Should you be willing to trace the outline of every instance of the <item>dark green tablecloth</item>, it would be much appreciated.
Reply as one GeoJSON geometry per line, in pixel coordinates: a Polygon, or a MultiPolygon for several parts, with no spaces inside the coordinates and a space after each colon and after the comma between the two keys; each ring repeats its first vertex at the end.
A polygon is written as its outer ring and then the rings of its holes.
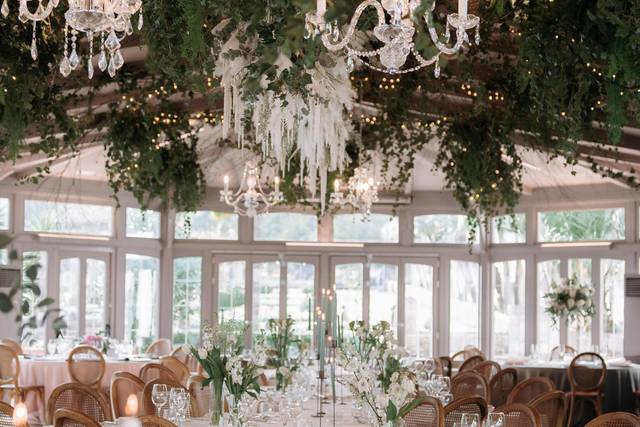
{"type": "MultiPolygon", "coordinates": [[[[629,367],[609,367],[607,373],[604,389],[604,393],[603,410],[605,413],[618,411],[635,412],[636,403],[634,393],[634,391],[640,389],[640,365],[633,365],[629,367]]],[[[550,378],[556,385],[559,390],[570,391],[570,386],[566,368],[556,367],[532,366],[514,366],[518,373],[518,380],[521,381],[530,377],[539,376],[550,378]]],[[[581,426],[593,416],[593,411],[590,405],[586,404],[578,407],[574,425],[581,426]]]]}

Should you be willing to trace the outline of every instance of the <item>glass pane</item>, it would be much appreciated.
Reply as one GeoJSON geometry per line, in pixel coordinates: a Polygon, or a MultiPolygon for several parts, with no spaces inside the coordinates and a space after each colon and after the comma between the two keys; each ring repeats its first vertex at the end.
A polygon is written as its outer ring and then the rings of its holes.
{"type": "Polygon", "coordinates": [[[253,305],[252,309],[253,317],[253,325],[252,329],[254,335],[258,334],[261,330],[265,329],[269,319],[279,319],[279,300],[280,278],[280,263],[276,261],[272,262],[262,262],[253,264],[253,305]]]}
{"type": "Polygon", "coordinates": [[[369,221],[363,221],[363,216],[360,214],[340,214],[333,217],[333,233],[335,242],[360,242],[383,243],[397,243],[399,240],[399,228],[398,217],[384,214],[371,214],[369,221]]]}
{"type": "Polygon", "coordinates": [[[506,215],[492,218],[492,227],[491,232],[493,244],[501,244],[526,243],[526,214],[522,213],[517,213],[513,215],[506,215]]]}
{"type": "MultiPolygon", "coordinates": [[[[569,324],[567,336],[568,344],[576,349],[578,352],[591,350],[591,318],[584,321],[576,321],[569,324]]],[[[568,273],[569,277],[576,276],[580,284],[592,286],[592,259],[570,259],[568,265],[568,273]]]]}
{"type": "Polygon", "coordinates": [[[0,249],[0,265],[8,265],[10,264],[9,255],[9,250],[7,249],[0,249]]]}
{"type": "Polygon", "coordinates": [[[450,349],[451,353],[464,349],[465,346],[472,346],[479,347],[480,340],[480,318],[479,314],[480,304],[480,268],[478,263],[474,262],[452,260],[450,264],[450,349]]]}
{"type": "Polygon", "coordinates": [[[218,318],[221,323],[226,319],[245,321],[245,275],[246,261],[232,261],[230,262],[222,262],[218,264],[218,318]]]}
{"type": "Polygon", "coordinates": [[[126,208],[126,237],[145,238],[160,238],[161,215],[160,212],[133,208],[126,208]]]}
{"type": "Polygon", "coordinates": [[[296,334],[300,336],[308,337],[312,336],[313,326],[314,294],[315,286],[315,265],[311,263],[299,262],[287,262],[287,305],[286,309],[287,317],[291,317],[295,321],[294,328],[296,334]]]}
{"type": "Polygon", "coordinates": [[[352,321],[356,321],[363,320],[363,290],[364,272],[362,263],[356,263],[352,264],[340,264],[335,266],[335,280],[338,309],[338,313],[344,320],[345,328],[352,321]]]}
{"type": "Polygon", "coordinates": [[[625,262],[621,260],[607,259],[601,259],[601,275],[600,282],[602,287],[603,297],[602,335],[600,347],[601,352],[615,356],[623,356],[624,345],[624,319],[625,285],[624,279],[625,271],[625,262]]]}
{"type": "Polygon", "coordinates": [[[526,264],[524,260],[512,260],[514,261],[498,262],[493,264],[493,272],[492,276],[493,286],[492,300],[493,314],[492,336],[493,356],[525,356],[525,269],[526,264]]]}
{"type": "Polygon", "coordinates": [[[537,310],[538,326],[537,324],[538,344],[540,354],[551,354],[551,350],[560,343],[560,332],[559,325],[554,325],[550,315],[544,311],[547,309],[547,300],[543,297],[550,292],[552,283],[560,284],[560,260],[555,259],[550,261],[543,261],[538,263],[538,305],[537,310]]]}
{"type": "Polygon", "coordinates": [[[467,217],[463,215],[455,215],[444,214],[440,215],[426,215],[414,217],[414,243],[421,243],[456,244],[466,244],[468,241],[468,228],[467,217]]]}
{"type": "Polygon", "coordinates": [[[201,317],[201,281],[202,259],[201,257],[174,258],[173,303],[173,343],[177,345],[186,343],[195,345],[199,342],[201,325],[200,321],[201,317]]]}
{"type": "Polygon", "coordinates": [[[254,220],[254,239],[258,241],[317,241],[317,234],[318,220],[316,215],[295,213],[269,213],[256,216],[254,220]]]}
{"type": "Polygon", "coordinates": [[[432,343],[433,341],[433,318],[434,314],[433,305],[433,267],[429,265],[415,264],[405,264],[405,345],[409,353],[419,358],[428,357],[433,355],[432,343]]]}
{"type": "Polygon", "coordinates": [[[105,332],[105,314],[106,306],[107,276],[107,265],[105,261],[94,259],[86,259],[86,283],[85,326],[85,334],[90,335],[96,335],[101,332],[105,332]]]}
{"type": "Polygon", "coordinates": [[[384,320],[390,323],[392,331],[396,332],[397,328],[398,306],[397,308],[398,296],[398,265],[387,264],[371,263],[369,271],[369,295],[370,299],[369,308],[369,321],[370,325],[374,325],[384,320]]]}
{"type": "Polygon", "coordinates": [[[613,208],[608,209],[540,212],[538,216],[538,240],[544,242],[575,241],[620,240],[625,240],[625,208],[613,208]]]}
{"type": "Polygon", "coordinates": [[[80,321],[79,317],[80,305],[80,287],[81,267],[79,258],[69,258],[60,260],[59,302],[61,310],[61,314],[64,316],[67,326],[65,332],[65,336],[76,338],[80,338],[80,321]]]}
{"type": "Polygon", "coordinates": [[[113,215],[111,206],[72,203],[52,202],[33,200],[25,200],[24,231],[78,234],[108,236],[112,236],[112,227],[113,215]]]}
{"type": "MultiPolygon", "coordinates": [[[[25,316],[30,317],[34,315],[33,307],[44,298],[48,295],[48,285],[47,281],[48,273],[48,254],[44,251],[23,252],[22,264],[23,270],[22,281],[24,285],[29,284],[35,284],[41,289],[41,294],[38,298],[30,289],[24,289],[22,293],[22,299],[29,302],[32,311],[25,316]],[[34,282],[26,275],[27,270],[34,265],[39,265],[34,282]]],[[[38,326],[37,328],[28,330],[32,335],[30,339],[23,341],[23,345],[28,348],[41,350],[45,350],[45,340],[46,332],[44,326],[38,326]]],[[[37,324],[40,325],[41,312],[38,317],[39,317],[37,324]]]]}
{"type": "Polygon", "coordinates": [[[198,211],[189,213],[185,212],[179,212],[176,214],[175,235],[175,239],[198,239],[221,240],[238,240],[238,215],[229,213],[210,211],[198,211]]]}
{"type": "Polygon", "coordinates": [[[124,337],[138,346],[143,352],[153,340],[157,339],[158,333],[158,323],[159,319],[158,310],[159,291],[158,287],[159,271],[159,258],[130,254],[126,254],[125,296],[125,328],[124,337]]]}
{"type": "Polygon", "coordinates": [[[9,230],[10,212],[10,206],[8,198],[0,198],[0,230],[9,230]]]}

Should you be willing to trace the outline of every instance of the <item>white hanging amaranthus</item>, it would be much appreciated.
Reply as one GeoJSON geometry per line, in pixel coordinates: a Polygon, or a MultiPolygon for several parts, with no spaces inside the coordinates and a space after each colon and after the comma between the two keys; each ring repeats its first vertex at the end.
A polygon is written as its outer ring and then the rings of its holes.
{"type": "MultiPolygon", "coordinates": [[[[245,75],[245,68],[251,61],[243,56],[234,56],[229,53],[241,50],[235,31],[222,47],[216,65],[216,75],[220,77],[224,92],[224,111],[223,138],[230,137],[233,123],[233,132],[241,148],[245,139],[244,126],[249,113],[256,141],[261,147],[263,157],[271,157],[276,160],[283,174],[287,174],[289,161],[293,155],[300,155],[300,177],[306,184],[311,196],[315,197],[319,178],[321,208],[324,212],[327,187],[327,174],[331,171],[342,171],[349,160],[346,151],[346,143],[353,129],[347,113],[352,109],[353,92],[345,61],[340,58],[330,69],[317,62],[314,68],[307,71],[312,76],[307,95],[289,92],[281,93],[266,90],[249,104],[242,96],[242,80],[245,75]]],[[[281,73],[292,66],[289,58],[281,56],[275,64],[281,73]]],[[[261,83],[265,89],[268,83],[265,77],[261,83]]],[[[218,26],[214,31],[220,31],[222,27],[218,26]]]]}

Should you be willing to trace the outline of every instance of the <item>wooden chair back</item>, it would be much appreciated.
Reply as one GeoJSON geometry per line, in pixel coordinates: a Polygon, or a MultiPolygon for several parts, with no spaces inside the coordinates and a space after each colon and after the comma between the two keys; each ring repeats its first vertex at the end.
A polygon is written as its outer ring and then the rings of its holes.
{"type": "Polygon", "coordinates": [[[209,412],[211,399],[211,391],[209,386],[202,387],[202,383],[206,378],[200,375],[194,375],[189,378],[187,387],[193,399],[193,409],[194,411],[193,416],[198,417],[206,416],[209,412]]]}
{"type": "Polygon", "coordinates": [[[101,424],[97,422],[89,416],[88,416],[81,412],[69,409],[59,409],[55,411],[53,422],[53,427],[101,427],[101,424]]]}
{"type": "Polygon", "coordinates": [[[4,344],[0,344],[0,386],[12,386],[16,388],[18,387],[18,380],[20,372],[20,363],[18,355],[12,347],[4,344]]]}
{"type": "MultiPolygon", "coordinates": [[[[128,397],[132,394],[138,398],[138,402],[142,402],[142,394],[145,383],[138,377],[128,372],[115,372],[112,376],[110,386],[110,397],[112,416],[114,420],[119,418],[125,416],[125,410],[128,397]]],[[[135,415],[140,415],[140,404],[139,407],[138,405],[138,414],[135,415]]]]}
{"type": "Polygon", "coordinates": [[[640,417],[630,413],[622,412],[614,412],[612,413],[604,414],[589,422],[584,427],[636,427],[640,426],[640,417]]]}
{"type": "Polygon", "coordinates": [[[160,364],[171,370],[173,373],[175,378],[182,384],[186,386],[188,380],[191,374],[191,372],[187,366],[175,357],[171,356],[164,356],[160,358],[160,364]]]}
{"type": "Polygon", "coordinates": [[[497,373],[491,380],[489,384],[490,402],[492,406],[497,407],[506,404],[509,395],[517,384],[517,371],[512,368],[506,368],[497,373]]]}
{"type": "Polygon", "coordinates": [[[71,350],[67,358],[67,368],[72,381],[93,387],[99,387],[106,370],[105,360],[101,352],[92,346],[84,345],[80,345],[71,350]]]}
{"type": "Polygon", "coordinates": [[[444,418],[444,409],[440,401],[432,397],[425,397],[420,405],[419,405],[408,413],[403,419],[405,427],[445,427],[444,418]]]}
{"type": "Polygon", "coordinates": [[[60,409],[66,409],[79,412],[99,423],[112,420],[111,411],[106,397],[100,392],[94,388],[80,383],[67,383],[55,388],[48,399],[47,407],[49,423],[54,423],[54,413],[60,409]]]}
{"type": "Polygon", "coordinates": [[[459,399],[467,397],[478,396],[486,400],[488,399],[489,392],[488,391],[488,385],[485,379],[479,373],[468,371],[467,372],[463,372],[455,376],[451,382],[451,391],[454,399],[459,399]]]}
{"type": "Polygon", "coordinates": [[[469,397],[455,400],[444,408],[444,415],[445,427],[449,427],[460,426],[461,424],[462,415],[467,414],[477,414],[479,417],[482,424],[485,421],[488,413],[487,401],[478,396],[474,397],[469,397]]]}
{"type": "Polygon", "coordinates": [[[165,338],[161,338],[163,339],[158,339],[153,342],[149,345],[145,351],[145,353],[155,356],[160,357],[170,355],[172,348],[171,342],[165,338]]]}
{"type": "Polygon", "coordinates": [[[572,392],[595,392],[600,391],[603,387],[606,379],[607,371],[607,367],[605,361],[599,354],[588,352],[577,355],[572,361],[568,370],[568,376],[572,392]]]}
{"type": "Polygon", "coordinates": [[[495,412],[502,413],[504,414],[504,427],[540,427],[541,423],[539,415],[535,410],[524,404],[510,404],[502,406],[496,409],[495,412]]]}
{"type": "Polygon", "coordinates": [[[493,361],[488,360],[478,363],[474,368],[473,366],[472,371],[476,372],[483,376],[488,383],[490,382],[493,377],[501,371],[501,367],[498,363],[493,361]]]}
{"type": "Polygon", "coordinates": [[[191,353],[191,352],[186,350],[184,346],[178,346],[170,355],[180,360],[184,364],[185,364],[191,373],[198,372],[199,364],[197,360],[191,353]]]}
{"type": "MultiPolygon", "coordinates": [[[[9,404],[0,400],[0,427],[14,427],[13,418],[13,414],[14,408],[9,404]]],[[[29,427],[28,423],[25,427],[29,427]]]]}
{"type": "Polygon", "coordinates": [[[460,367],[458,372],[460,373],[466,371],[470,371],[474,369],[477,365],[485,361],[484,357],[480,355],[474,355],[464,361],[460,367]]]}
{"type": "Polygon", "coordinates": [[[161,417],[153,415],[146,415],[138,418],[142,427],[177,427],[176,425],[169,421],[161,417]]]}
{"type": "Polygon", "coordinates": [[[530,403],[529,406],[533,409],[537,411],[540,417],[542,427],[563,427],[565,424],[565,420],[567,409],[567,402],[565,394],[561,391],[553,391],[541,395],[530,403]]]}
{"type": "Polygon", "coordinates": [[[189,396],[189,403],[187,413],[187,417],[191,417],[194,412],[194,398],[188,393],[188,389],[178,382],[171,380],[156,379],[145,384],[143,391],[142,410],[143,415],[156,415],[156,408],[153,403],[152,396],[153,386],[156,384],[166,384],[169,391],[172,388],[181,388],[185,390],[189,396]]]}
{"type": "Polygon", "coordinates": [[[157,379],[168,380],[174,381],[179,383],[180,381],[176,377],[171,369],[159,363],[147,363],[140,369],[139,377],[145,384],[149,382],[157,379]]]}
{"type": "Polygon", "coordinates": [[[517,384],[507,398],[507,404],[512,404],[517,403],[528,404],[541,395],[547,393],[556,389],[555,385],[551,379],[544,377],[531,377],[517,384]]]}
{"type": "Polygon", "coordinates": [[[14,340],[6,338],[2,338],[4,339],[0,339],[0,344],[9,346],[10,347],[19,355],[24,355],[24,353],[22,347],[20,343],[14,340]]]}

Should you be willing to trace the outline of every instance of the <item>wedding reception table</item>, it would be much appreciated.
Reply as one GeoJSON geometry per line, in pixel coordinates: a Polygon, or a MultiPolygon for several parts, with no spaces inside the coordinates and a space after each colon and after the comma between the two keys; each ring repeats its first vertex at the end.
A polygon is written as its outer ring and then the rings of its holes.
{"type": "MultiPolygon", "coordinates": [[[[46,402],[54,389],[60,385],[67,383],[71,381],[67,368],[66,359],[57,357],[55,358],[20,358],[20,369],[19,382],[20,386],[44,386],[44,394],[45,402],[39,402],[39,397],[34,392],[27,395],[25,403],[31,415],[38,414],[41,424],[45,424],[45,410],[46,402]]],[[[150,359],[116,360],[111,359],[106,359],[106,369],[101,384],[103,389],[108,390],[110,384],[112,373],[119,371],[125,371],[138,375],[141,367],[150,361],[150,359]]]]}

